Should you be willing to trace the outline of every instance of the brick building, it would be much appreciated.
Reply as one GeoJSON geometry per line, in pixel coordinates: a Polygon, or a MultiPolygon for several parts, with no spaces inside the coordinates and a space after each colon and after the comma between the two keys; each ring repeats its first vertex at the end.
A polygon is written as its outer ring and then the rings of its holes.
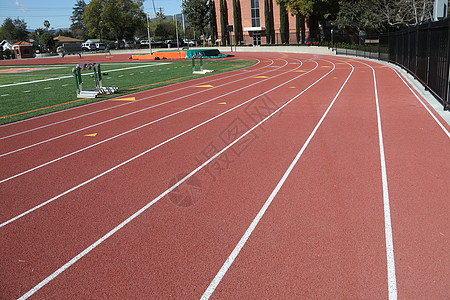
{"type": "Polygon", "coordinates": [[[34,56],[33,48],[33,44],[23,41],[22,41],[12,45],[17,59],[28,58],[33,58],[34,56]]]}
{"type": "MultiPolygon", "coordinates": [[[[242,32],[239,38],[240,44],[253,45],[257,46],[263,44],[275,44],[288,43],[295,44],[299,40],[300,44],[309,36],[309,20],[304,18],[299,19],[301,29],[304,33],[302,37],[301,33],[297,39],[296,22],[296,16],[287,11],[286,16],[289,24],[282,34],[280,28],[280,7],[275,0],[214,0],[216,16],[217,28],[219,38],[223,37],[221,26],[221,19],[220,2],[223,1],[224,11],[227,10],[228,24],[235,27],[234,18],[234,7],[233,1],[236,1],[235,7],[241,14],[241,23],[239,26],[242,32]],[[272,37],[267,38],[267,30],[268,26],[265,23],[265,3],[268,3],[270,14],[269,14],[272,21],[272,37]]],[[[231,34],[234,45],[235,35],[234,30],[231,34]]]]}

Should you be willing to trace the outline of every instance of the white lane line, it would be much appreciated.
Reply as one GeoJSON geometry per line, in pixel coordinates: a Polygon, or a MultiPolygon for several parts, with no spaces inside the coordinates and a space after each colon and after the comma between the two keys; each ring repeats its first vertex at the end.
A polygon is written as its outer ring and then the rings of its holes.
{"type": "MultiPolygon", "coordinates": [[[[229,109],[224,112],[201,123],[161,143],[130,159],[125,162],[118,165],[80,184],[75,187],[56,196],[26,211],[16,216],[1,224],[0,223],[0,228],[30,213],[42,207],[71,192],[100,177],[133,160],[143,155],[152,151],[169,142],[212,121],[246,104],[276,89],[311,72],[317,68],[318,64],[316,62],[316,67],[308,72],[308,73],[304,73],[280,85],[275,87],[252,98],[234,107],[229,109]]],[[[53,162],[53,161],[47,163],[3,180],[0,182],[4,182],[8,180],[16,177],[53,162]]],[[[55,161],[82,151],[82,149],[67,155],[61,158],[54,160],[55,161]]],[[[98,145],[104,141],[97,143],[98,145]]],[[[215,98],[221,98],[219,96],[215,98]]],[[[90,148],[91,146],[85,147],[90,148]]]]}
{"type": "MultiPolygon", "coordinates": [[[[57,270],[31,289],[25,294],[18,299],[20,300],[27,299],[56,277],[74,264],[118,231],[136,218],[169,193],[191,177],[208,164],[246,136],[251,132],[277,113],[287,105],[293,101],[303,93],[304,93],[334,70],[331,70],[304,90],[298,95],[287,102],[242,135],[213,156],[172,186],[128,218],[81,252],[57,270]]],[[[137,156],[143,155],[142,153],[137,156]]],[[[127,163],[125,162],[121,164],[127,163]]]]}
{"type": "MultiPolygon", "coordinates": [[[[100,112],[116,108],[125,105],[129,105],[152,98],[160,96],[190,88],[196,84],[191,86],[187,86],[177,89],[170,90],[162,93],[156,94],[146,97],[140,99],[132,102],[128,102],[113,106],[102,109],[92,112],[59,121],[20,132],[3,137],[0,137],[0,140],[12,137],[33,131],[51,126],[69,121],[94,114],[100,112]]],[[[55,112],[35,117],[31,119],[27,119],[3,125],[1,126],[7,126],[47,116],[75,109],[89,105],[95,105],[101,103],[101,101],[91,103],[81,106],[73,107],[68,109],[55,112]]],[[[227,76],[214,78],[207,83],[209,83],[241,75],[237,73],[227,76]]],[[[186,97],[194,95],[204,92],[208,90],[201,90],[192,94],[186,95],[186,97]]],[[[134,93],[127,96],[137,95],[148,92],[148,90],[134,93]]],[[[255,72],[268,67],[269,66],[263,66],[263,67],[255,69],[251,72],[255,72]]],[[[216,86],[219,87],[239,81],[243,80],[241,79],[221,85],[216,86]]],[[[273,71],[269,71],[258,74],[259,75],[271,72],[273,71]]],[[[254,66],[260,64],[259,60],[254,66]]],[[[181,84],[182,83],[177,83],[173,85],[181,84]]],[[[274,60],[270,63],[273,64],[274,60]]],[[[168,100],[166,103],[170,103],[168,100]]]]}
{"type": "MultiPolygon", "coordinates": [[[[61,160],[89,149],[119,137],[137,130],[141,129],[145,127],[163,120],[181,113],[192,109],[213,101],[218,99],[222,97],[240,90],[235,91],[221,95],[198,104],[189,107],[171,114],[165,116],[155,120],[149,122],[139,126],[116,135],[106,139],[93,144],[72,152],[65,155],[42,164],[24,171],[1,180],[0,179],[0,184],[18,177],[61,160]]],[[[241,88],[241,89],[245,89],[255,84],[251,84],[251,85],[241,88]]],[[[255,97],[259,97],[264,94],[261,94],[255,97]]],[[[255,98],[250,99],[254,100],[255,98]]],[[[300,76],[305,74],[305,73],[300,76]]]]}
{"type": "Polygon", "coordinates": [[[385,223],[386,256],[387,257],[388,287],[389,299],[393,300],[397,299],[397,290],[395,268],[394,250],[390,209],[388,182],[383,138],[380,108],[379,103],[378,90],[375,69],[369,65],[363,62],[359,62],[370,67],[372,70],[374,85],[374,89],[377,112],[377,121],[379,145],[380,159],[381,171],[383,194],[384,219],[385,223]]]}
{"type": "Polygon", "coordinates": [[[417,94],[403,78],[398,72],[398,71],[394,69],[391,66],[391,68],[403,82],[408,88],[411,92],[417,99],[427,111],[439,126],[445,133],[450,139],[450,134],[448,130],[445,127],[439,120],[435,115],[427,106],[417,94]]]}
{"type": "MultiPolygon", "coordinates": [[[[55,114],[59,114],[65,112],[87,107],[87,106],[91,106],[98,105],[102,103],[101,101],[96,101],[98,102],[93,102],[85,104],[81,106],[77,106],[58,111],[52,112],[34,117],[17,121],[13,123],[9,123],[1,125],[3,127],[14,125],[20,123],[28,122],[34,120],[51,116],[55,114]]],[[[212,80],[208,81],[212,82],[225,79],[236,76],[241,74],[235,73],[231,75],[222,77],[218,75],[214,75],[207,78],[212,80]]],[[[187,86],[177,89],[173,89],[163,94],[167,93],[176,92],[185,89],[189,88],[191,86],[187,86]]],[[[185,82],[176,82],[170,85],[173,87],[185,84],[185,82]]],[[[117,105],[110,108],[114,108],[118,106],[132,104],[138,101],[132,101],[134,102],[129,102],[117,105]]],[[[143,93],[147,93],[149,90],[143,90],[129,95],[137,95],[143,93]]],[[[203,77],[199,78],[194,78],[189,82],[194,82],[198,80],[204,81],[206,79],[203,77]]],[[[262,62],[257,58],[253,58],[257,60],[257,63],[251,66],[252,67],[259,65],[262,62]]],[[[165,89],[168,86],[155,87],[154,90],[165,89]]],[[[255,69],[251,72],[267,68],[267,66],[263,66],[260,68],[255,69]]],[[[273,59],[269,65],[269,66],[274,63],[273,59]]],[[[229,72],[234,73],[234,71],[229,72]]]]}
{"type": "MultiPolygon", "coordinates": [[[[192,94],[186,95],[168,101],[138,110],[122,115],[97,123],[66,133],[52,138],[35,143],[6,153],[0,154],[0,157],[6,156],[11,154],[31,148],[63,137],[100,125],[120,119],[155,107],[161,106],[167,103],[173,102],[196,94],[192,94]]],[[[287,73],[292,71],[288,71],[279,74],[270,78],[265,79],[255,83],[247,86],[219,96],[214,99],[218,98],[240,91],[256,84],[259,84],[267,80],[269,80],[287,73]]],[[[208,89],[209,91],[215,88],[208,89]]],[[[231,82],[226,84],[233,83],[231,82]]],[[[236,80],[241,81],[242,80],[236,80]]],[[[137,101],[132,101],[135,102],[137,101]]]]}
{"type": "MultiPolygon", "coordinates": [[[[53,78],[44,79],[31,81],[26,82],[22,82],[10,84],[0,85],[0,88],[5,87],[6,87],[29,84],[43,82],[57,80],[68,78],[72,78],[73,76],[71,75],[67,75],[69,76],[64,76],[53,78]]],[[[155,64],[149,65],[151,64],[147,65],[137,66],[118,69],[108,70],[104,72],[113,72],[126,70],[139,68],[156,66],[155,64]]],[[[86,74],[82,74],[82,76],[92,75],[95,73],[84,73],[86,74]]],[[[162,63],[165,64],[171,64],[169,63],[162,63]]]]}
{"type": "MultiPolygon", "coordinates": [[[[353,73],[354,67],[349,64],[352,68],[350,73],[319,121],[303,145],[274,189],[250,225],[247,229],[242,237],[216,275],[200,299],[209,299],[224,276],[242,249],[252,233],[264,215],[266,211],[280,190],[293,169],[299,160],[312,139],[334,104],[353,73]]],[[[294,99],[300,96],[303,92],[293,98],[294,99]]],[[[334,64],[333,71],[335,66],[334,64]]]]}

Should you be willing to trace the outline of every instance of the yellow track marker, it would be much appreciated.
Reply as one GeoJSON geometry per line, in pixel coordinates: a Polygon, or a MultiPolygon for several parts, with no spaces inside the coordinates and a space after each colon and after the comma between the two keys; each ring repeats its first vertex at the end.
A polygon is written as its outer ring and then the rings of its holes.
{"type": "Polygon", "coordinates": [[[337,79],[337,77],[333,77],[333,79],[337,79]]]}
{"type": "Polygon", "coordinates": [[[121,98],[115,99],[111,99],[111,101],[134,101],[136,100],[135,97],[130,97],[126,98],[121,98]]]}
{"type": "Polygon", "coordinates": [[[346,63],[344,63],[335,63],[337,64],[341,64],[339,65],[344,64],[346,63]]]}
{"type": "Polygon", "coordinates": [[[266,76],[256,76],[251,78],[258,78],[256,79],[263,78],[269,78],[266,76]]]}
{"type": "Polygon", "coordinates": [[[294,89],[297,88],[293,86],[289,88],[294,89]]]}
{"type": "Polygon", "coordinates": [[[200,88],[214,87],[211,85],[202,85],[198,86],[194,86],[200,88]]]}
{"type": "Polygon", "coordinates": [[[93,133],[91,134],[87,134],[83,136],[89,137],[93,137],[97,136],[98,133],[93,133]]]}
{"type": "Polygon", "coordinates": [[[307,72],[304,70],[294,70],[296,71],[292,71],[295,72],[307,72]]]}
{"type": "Polygon", "coordinates": [[[224,102],[220,102],[222,103],[217,103],[221,105],[226,105],[228,103],[224,102]]]}
{"type": "Polygon", "coordinates": [[[319,66],[322,68],[331,68],[331,66],[319,66]]]}

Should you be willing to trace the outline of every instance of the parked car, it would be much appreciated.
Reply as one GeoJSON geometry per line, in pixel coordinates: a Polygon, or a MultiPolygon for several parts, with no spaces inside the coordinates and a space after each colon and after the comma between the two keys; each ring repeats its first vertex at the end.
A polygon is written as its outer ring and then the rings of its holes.
{"type": "Polygon", "coordinates": [[[83,51],[93,51],[97,50],[95,43],[83,43],[82,46],[83,51]]]}
{"type": "Polygon", "coordinates": [[[124,46],[126,48],[134,48],[136,44],[136,42],[134,41],[129,41],[123,40],[124,46]]]}
{"type": "Polygon", "coordinates": [[[106,48],[112,50],[110,49],[115,49],[116,47],[114,43],[110,43],[106,45],[106,48]]]}
{"type": "Polygon", "coordinates": [[[106,48],[106,46],[102,43],[96,43],[95,45],[97,50],[105,50],[106,48]]]}
{"type": "MultiPolygon", "coordinates": [[[[173,40],[166,40],[165,43],[169,47],[177,47],[177,40],[175,39],[173,40]]],[[[185,44],[183,40],[181,39],[178,40],[178,45],[179,47],[183,47],[185,44]]]]}
{"type": "Polygon", "coordinates": [[[147,45],[149,44],[149,41],[147,40],[140,40],[140,44],[147,45]]]}
{"type": "Polygon", "coordinates": [[[203,46],[203,41],[199,39],[194,39],[189,41],[189,46],[199,47],[203,46]]]}

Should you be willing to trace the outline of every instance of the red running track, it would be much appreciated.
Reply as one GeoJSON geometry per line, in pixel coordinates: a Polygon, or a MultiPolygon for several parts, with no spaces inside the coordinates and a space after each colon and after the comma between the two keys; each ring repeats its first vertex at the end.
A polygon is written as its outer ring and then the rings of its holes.
{"type": "Polygon", "coordinates": [[[447,158],[450,148],[449,126],[418,96],[393,68],[373,62],[339,57],[292,54],[239,54],[239,58],[259,58],[253,67],[137,93],[135,102],[104,101],[7,125],[0,127],[0,201],[1,269],[0,294],[2,298],[215,298],[447,298],[449,289],[448,225],[450,164],[447,158]]]}

